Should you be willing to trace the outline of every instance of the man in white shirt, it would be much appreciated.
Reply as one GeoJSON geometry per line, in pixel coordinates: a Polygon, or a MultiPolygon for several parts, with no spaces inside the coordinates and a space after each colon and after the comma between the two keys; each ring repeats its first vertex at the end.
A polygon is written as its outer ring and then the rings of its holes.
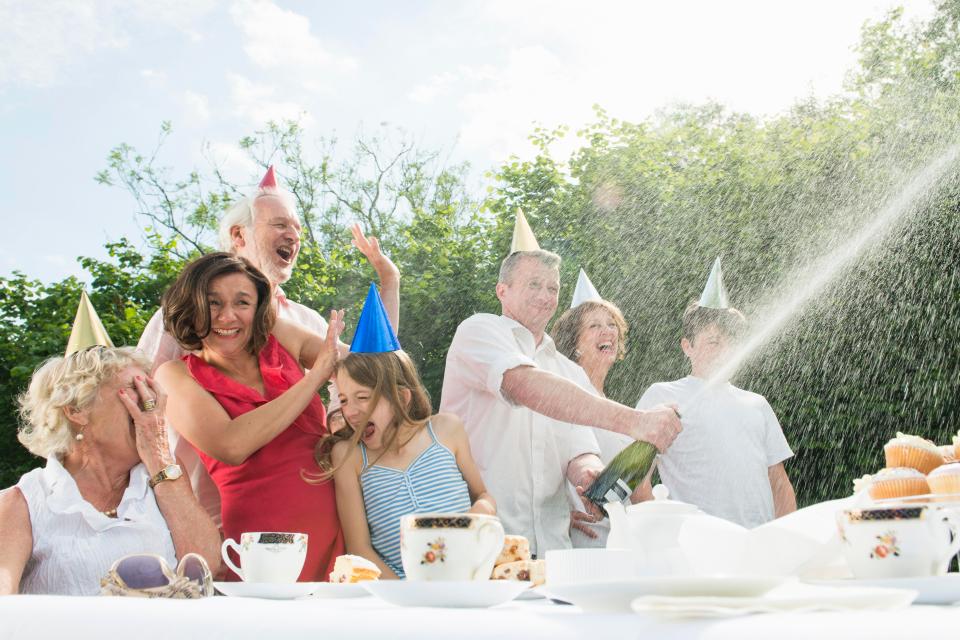
{"type": "MultiPolygon", "coordinates": [[[[296,322],[322,336],[326,335],[327,323],[317,311],[286,298],[279,286],[290,279],[301,246],[301,225],[296,212],[296,203],[291,193],[276,186],[272,165],[256,193],[237,202],[226,212],[220,222],[219,237],[221,249],[245,258],[265,274],[272,284],[275,306],[278,316],[296,322]]],[[[352,229],[354,244],[367,258],[376,271],[381,282],[381,296],[392,326],[397,330],[399,322],[399,271],[390,259],[381,252],[377,239],[365,237],[357,224],[352,229]]],[[[220,520],[220,500],[218,491],[192,447],[180,438],[173,428],[168,428],[171,446],[189,477],[200,502],[219,526],[220,520]]],[[[168,360],[182,357],[185,353],[172,336],[164,330],[162,309],[158,309],[143,331],[137,347],[153,361],[152,371],[168,360]]],[[[341,344],[341,351],[347,351],[349,346],[341,344]]],[[[335,391],[330,398],[338,398],[335,391]]]]}
{"type": "Polygon", "coordinates": [[[532,552],[541,556],[549,549],[569,548],[570,511],[565,488],[565,479],[585,489],[602,469],[596,439],[590,430],[576,425],[595,426],[649,441],[662,450],[668,447],[681,428],[675,412],[667,407],[641,412],[595,395],[584,370],[558,352],[545,330],[558,305],[560,256],[546,251],[514,251],[502,264],[496,292],[502,306],[502,315],[476,314],[460,324],[447,355],[440,410],[451,412],[463,418],[473,453],[489,491],[494,495],[506,532],[528,537],[532,552]]]}
{"type": "MultiPolygon", "coordinates": [[[[672,499],[696,505],[707,513],[751,528],[796,510],[796,497],[783,463],[793,455],[776,416],[764,396],[734,387],[723,375],[732,337],[744,331],[745,320],[740,312],[730,307],[710,308],[694,302],[684,311],[681,347],[691,363],[691,375],[675,381],[655,383],[640,398],[637,408],[645,408],[669,402],[679,406],[684,428],[668,451],[658,457],[656,468],[672,499]]],[[[637,491],[637,496],[645,500],[652,496],[649,476],[637,491]]]]}

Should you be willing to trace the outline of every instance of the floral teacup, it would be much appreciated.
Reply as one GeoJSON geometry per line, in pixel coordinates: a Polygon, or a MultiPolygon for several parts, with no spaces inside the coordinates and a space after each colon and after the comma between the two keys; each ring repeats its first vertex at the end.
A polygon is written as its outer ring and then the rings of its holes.
{"type": "Polygon", "coordinates": [[[867,579],[932,576],[945,574],[951,558],[960,550],[960,536],[955,515],[928,505],[914,505],[848,510],[837,515],[843,549],[848,565],[856,578],[867,579]]]}
{"type": "Polygon", "coordinates": [[[490,578],[494,564],[504,544],[504,530],[498,518],[487,515],[459,513],[411,514],[401,518],[401,559],[406,577],[411,580],[457,581],[466,580],[486,580],[490,578]]]}

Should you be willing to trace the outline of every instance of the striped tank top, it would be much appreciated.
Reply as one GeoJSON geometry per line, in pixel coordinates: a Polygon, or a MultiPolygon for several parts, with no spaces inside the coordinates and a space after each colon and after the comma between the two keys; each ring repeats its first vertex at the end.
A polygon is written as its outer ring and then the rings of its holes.
{"type": "Polygon", "coordinates": [[[404,470],[377,465],[369,466],[366,448],[361,441],[360,446],[363,462],[360,480],[372,546],[388,566],[400,577],[404,577],[400,547],[400,517],[413,513],[448,512],[466,512],[471,508],[471,502],[467,485],[460,471],[453,453],[438,440],[429,420],[426,426],[433,442],[404,470]]]}

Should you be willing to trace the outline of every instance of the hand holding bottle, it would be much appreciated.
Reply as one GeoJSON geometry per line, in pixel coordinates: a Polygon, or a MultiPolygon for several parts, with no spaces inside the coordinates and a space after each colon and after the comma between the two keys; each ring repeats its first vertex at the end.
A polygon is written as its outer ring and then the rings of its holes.
{"type": "Polygon", "coordinates": [[[647,442],[655,446],[659,452],[664,452],[671,445],[682,429],[677,405],[661,405],[648,410],[635,410],[636,418],[628,434],[635,439],[647,442]]]}

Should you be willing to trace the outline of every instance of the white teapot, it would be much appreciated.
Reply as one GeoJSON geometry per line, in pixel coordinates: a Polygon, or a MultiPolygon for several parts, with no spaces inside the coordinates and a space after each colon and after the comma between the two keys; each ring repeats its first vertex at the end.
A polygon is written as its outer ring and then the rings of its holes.
{"type": "Polygon", "coordinates": [[[634,550],[637,575],[675,575],[692,573],[691,568],[679,545],[680,529],[689,518],[708,517],[694,505],[668,499],[669,491],[666,486],[659,484],[653,488],[654,499],[625,507],[619,501],[604,505],[610,520],[611,528],[606,547],[634,550]]]}

